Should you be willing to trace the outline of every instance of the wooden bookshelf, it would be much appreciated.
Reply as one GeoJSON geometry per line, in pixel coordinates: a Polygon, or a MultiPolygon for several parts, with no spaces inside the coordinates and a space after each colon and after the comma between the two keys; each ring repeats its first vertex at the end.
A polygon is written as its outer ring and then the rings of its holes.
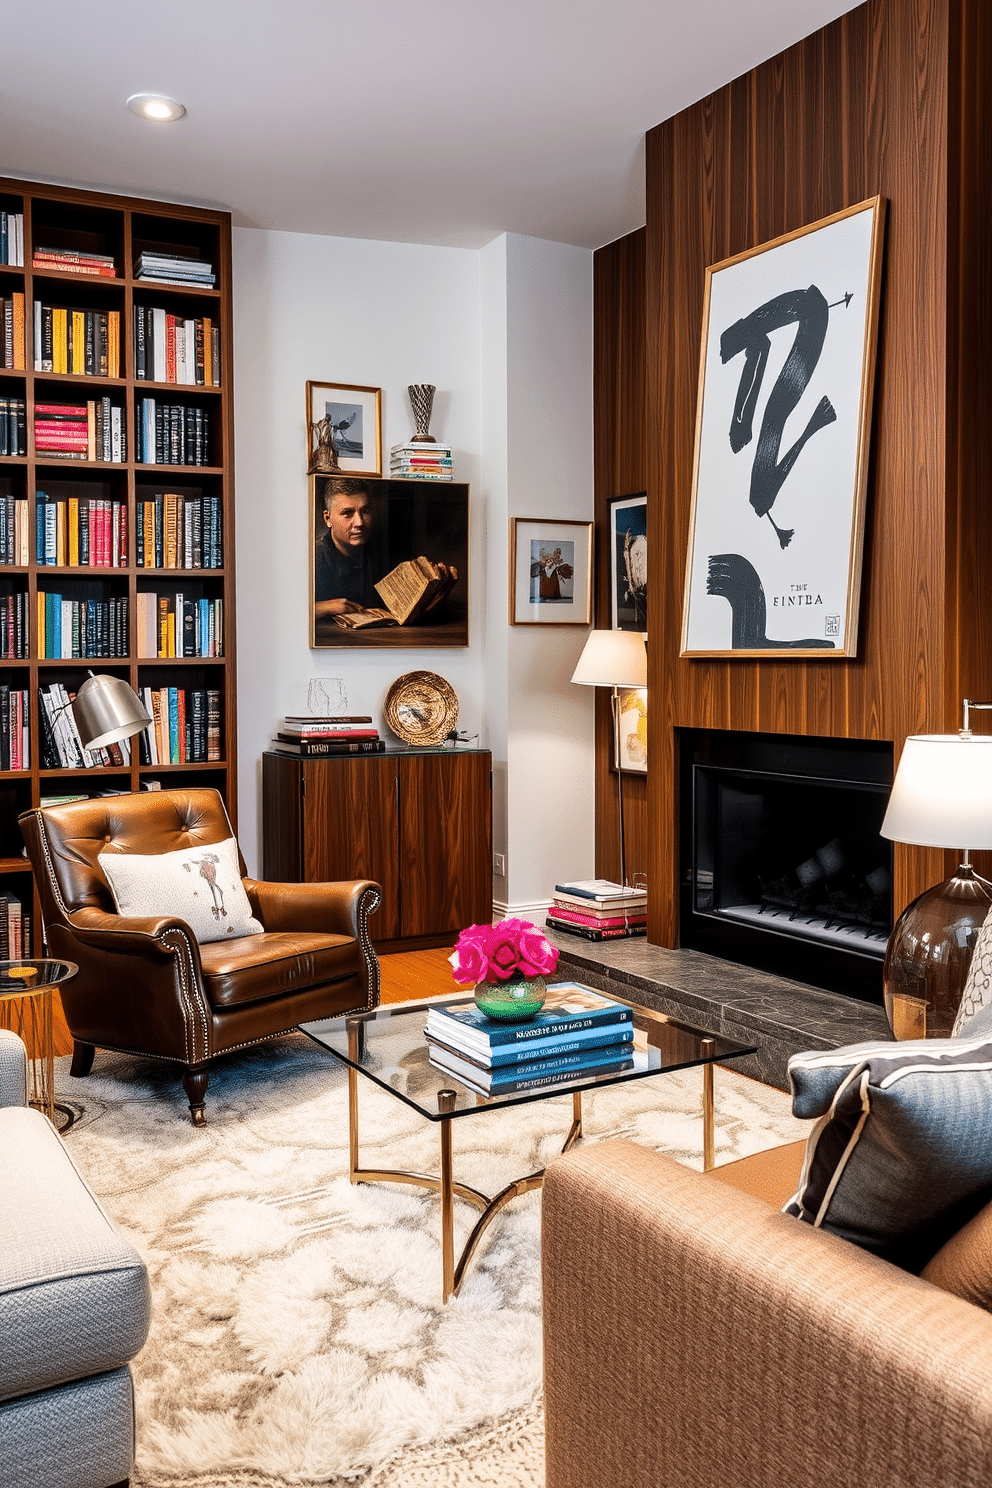
{"type": "MultiPolygon", "coordinates": [[[[0,684],[27,691],[31,762],[26,769],[0,770],[0,891],[30,897],[16,815],[52,795],[140,789],[145,780],[158,779],[163,787],[216,785],[236,822],[236,752],[231,225],[228,213],[0,177],[0,211],[23,213],[24,265],[0,264],[0,298],[24,295],[24,368],[0,367],[0,399],[23,399],[26,413],[26,452],[0,456],[0,496],[27,501],[28,562],[0,562],[0,606],[19,591],[27,595],[27,655],[0,657],[0,684]],[[217,689],[221,695],[221,758],[204,763],[142,764],[135,738],[130,766],[98,769],[42,768],[39,688],[55,681],[73,693],[91,671],[124,677],[133,688],[217,689]],[[146,567],[136,547],[138,504],[165,494],[219,498],[223,552],[221,567],[146,567]],[[128,525],[124,562],[116,566],[38,562],[36,494],[40,489],[56,501],[83,498],[123,503],[128,525]],[[220,386],[136,376],[136,309],[163,309],[180,320],[208,320],[219,341],[220,386]],[[222,600],[222,656],[139,657],[138,593],[187,591],[196,599],[222,600]],[[39,595],[48,592],[73,600],[127,599],[127,650],[120,656],[47,657],[40,655],[39,595]],[[97,325],[108,312],[116,312],[119,340],[118,376],[36,370],[35,301],[81,313],[97,325]],[[108,397],[119,410],[127,449],[123,460],[69,459],[35,451],[35,404],[83,404],[108,397]],[[137,461],[140,400],[146,398],[209,414],[208,464],[151,464],[137,461]],[[142,250],[193,256],[212,264],[214,287],[143,280],[133,273],[142,250]],[[33,255],[39,247],[113,258],[116,277],[76,273],[57,266],[33,267],[33,255]]],[[[39,950],[37,905],[33,906],[34,949],[39,950]]]]}

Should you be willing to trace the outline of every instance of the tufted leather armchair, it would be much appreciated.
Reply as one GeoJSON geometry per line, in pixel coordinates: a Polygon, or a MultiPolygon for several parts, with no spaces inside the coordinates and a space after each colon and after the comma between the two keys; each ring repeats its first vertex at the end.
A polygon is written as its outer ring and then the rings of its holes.
{"type": "Polygon", "coordinates": [[[290,884],[242,879],[254,914],[266,933],[199,945],[185,922],[173,917],[132,918],[119,915],[97,859],[103,851],[154,854],[221,842],[234,835],[222,799],[214,789],[189,789],[116,796],[27,811],[19,819],[37,881],[49,953],[78,963],[79,973],[59,989],[74,1044],[71,1074],[89,1074],[96,1046],[179,1063],[194,1125],[203,1125],[209,1063],[217,1055],[271,1039],[305,1021],[372,1009],[379,1001],[379,969],[366,922],[382,898],[379,885],[368,881],[290,884]]]}

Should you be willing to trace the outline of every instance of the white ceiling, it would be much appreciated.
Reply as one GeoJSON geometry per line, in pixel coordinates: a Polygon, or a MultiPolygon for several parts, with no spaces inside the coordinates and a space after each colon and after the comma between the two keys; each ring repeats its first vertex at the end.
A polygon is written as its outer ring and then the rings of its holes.
{"type": "Polygon", "coordinates": [[[595,248],[643,223],[643,136],[647,129],[852,7],[849,0],[468,0],[171,0],[0,0],[2,47],[0,94],[0,173],[230,208],[236,224],[352,237],[479,247],[505,230],[595,248]],[[170,94],[186,104],[188,116],[176,124],[154,125],[126,111],[125,97],[144,90],[170,94]]]}

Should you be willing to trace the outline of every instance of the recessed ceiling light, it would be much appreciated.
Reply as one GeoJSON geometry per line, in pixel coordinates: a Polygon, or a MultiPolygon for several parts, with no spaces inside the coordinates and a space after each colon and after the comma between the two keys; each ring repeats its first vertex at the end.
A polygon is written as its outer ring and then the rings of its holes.
{"type": "Polygon", "coordinates": [[[127,107],[133,112],[141,117],[157,122],[168,122],[177,120],[185,115],[186,109],[180,102],[167,96],[150,93],[138,93],[127,98],[127,107]]]}

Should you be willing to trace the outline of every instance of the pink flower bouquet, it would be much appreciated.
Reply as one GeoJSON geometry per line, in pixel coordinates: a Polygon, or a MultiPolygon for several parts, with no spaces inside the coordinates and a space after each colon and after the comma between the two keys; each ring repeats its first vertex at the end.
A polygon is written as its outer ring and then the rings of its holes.
{"type": "Polygon", "coordinates": [[[505,982],[515,978],[529,978],[554,972],[560,953],[531,921],[509,918],[492,925],[472,925],[461,931],[453,953],[449,958],[455,980],[462,983],[505,982]]]}

